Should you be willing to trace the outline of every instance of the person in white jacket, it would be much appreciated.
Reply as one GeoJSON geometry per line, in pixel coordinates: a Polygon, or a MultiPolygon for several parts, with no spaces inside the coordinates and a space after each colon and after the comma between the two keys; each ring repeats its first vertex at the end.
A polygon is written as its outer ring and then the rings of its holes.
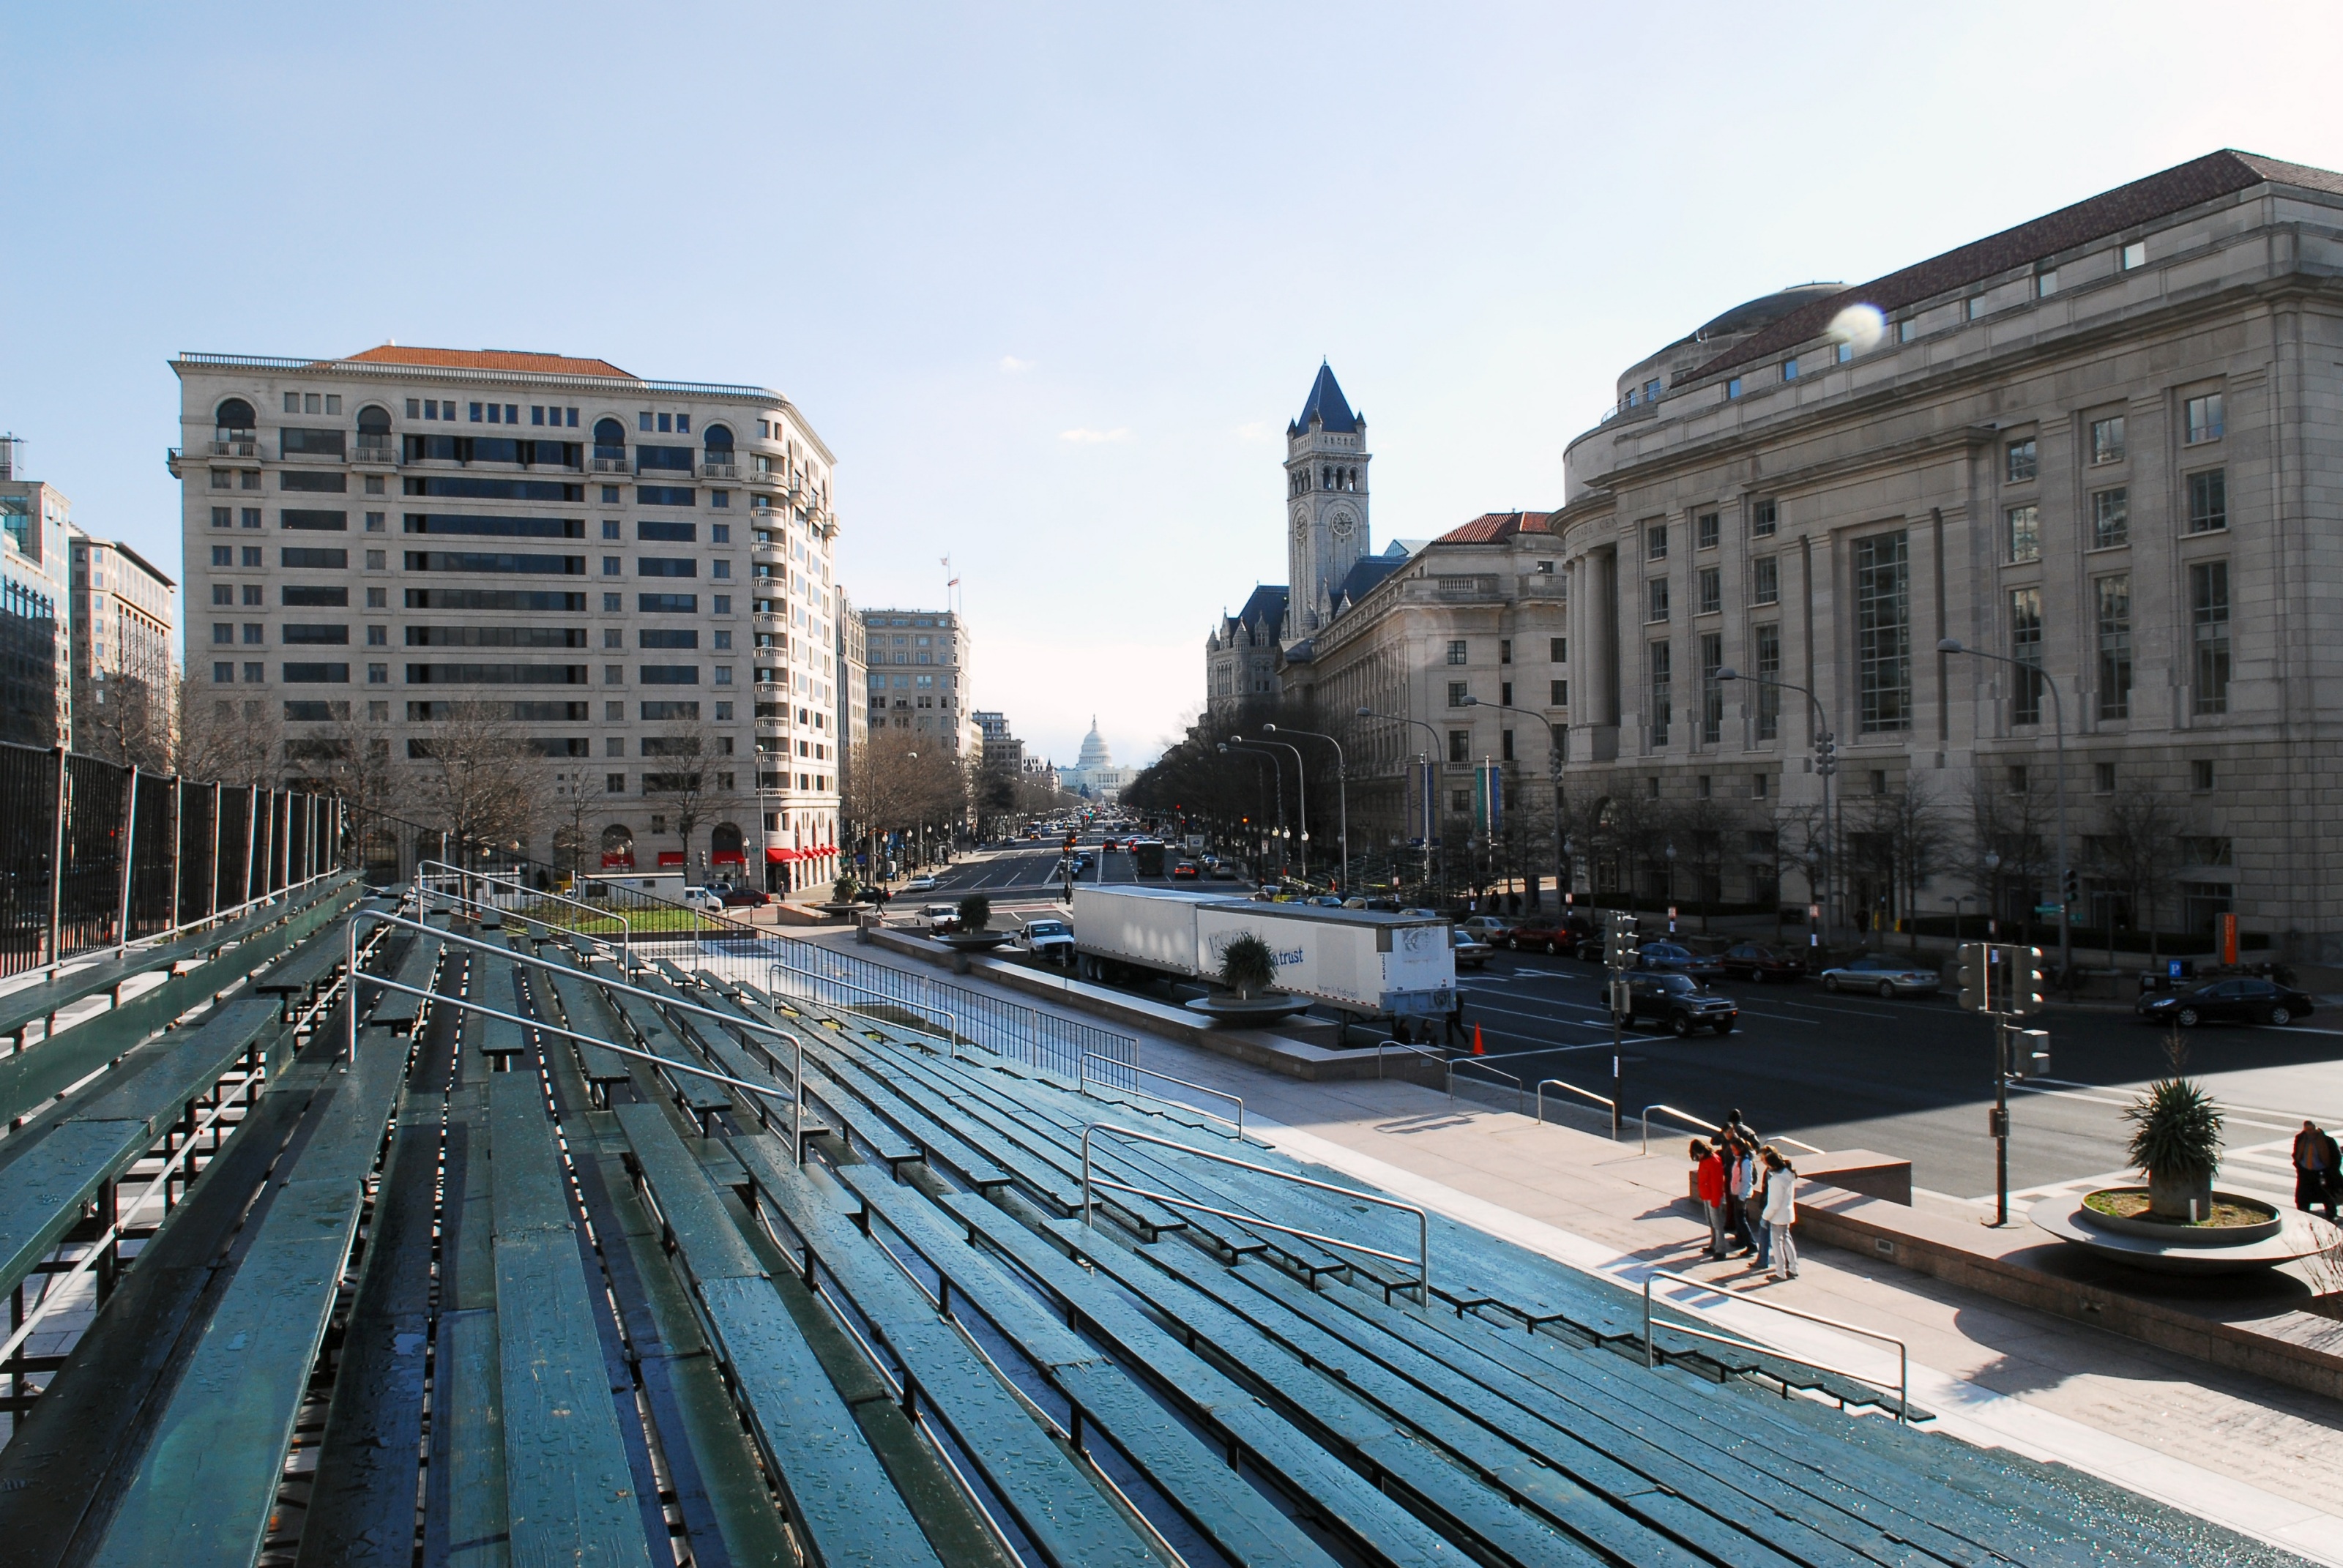
{"type": "Polygon", "coordinates": [[[1793,1237],[1795,1171],[1777,1152],[1768,1149],[1765,1159],[1767,1171],[1761,1217],[1767,1226],[1771,1248],[1769,1276],[1774,1280],[1795,1279],[1798,1273],[1798,1260],[1793,1237]]]}

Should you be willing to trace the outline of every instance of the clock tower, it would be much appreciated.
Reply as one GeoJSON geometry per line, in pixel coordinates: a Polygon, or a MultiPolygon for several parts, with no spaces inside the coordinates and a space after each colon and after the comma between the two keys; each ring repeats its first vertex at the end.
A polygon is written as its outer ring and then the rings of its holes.
{"type": "Polygon", "coordinates": [[[1310,636],[1331,619],[1343,580],[1354,564],[1369,552],[1368,472],[1371,457],[1365,449],[1366,420],[1351,409],[1328,365],[1322,362],[1302,414],[1287,429],[1289,608],[1283,629],[1286,645],[1310,636]]]}

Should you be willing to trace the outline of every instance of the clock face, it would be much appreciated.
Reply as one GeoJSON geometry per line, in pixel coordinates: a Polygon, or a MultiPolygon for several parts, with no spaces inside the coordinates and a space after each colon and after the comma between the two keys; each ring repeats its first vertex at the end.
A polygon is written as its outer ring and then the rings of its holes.
{"type": "Polygon", "coordinates": [[[1338,539],[1347,539],[1351,534],[1354,526],[1354,519],[1347,514],[1337,514],[1332,520],[1332,531],[1338,539]]]}
{"type": "Polygon", "coordinates": [[[1293,514],[1293,530],[1294,538],[1297,542],[1306,542],[1309,531],[1309,521],[1306,510],[1298,508],[1293,514]]]}

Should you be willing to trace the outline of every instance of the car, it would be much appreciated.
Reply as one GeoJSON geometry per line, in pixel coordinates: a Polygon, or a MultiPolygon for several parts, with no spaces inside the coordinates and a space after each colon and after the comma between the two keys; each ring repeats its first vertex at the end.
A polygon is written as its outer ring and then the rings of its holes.
{"type": "Polygon", "coordinates": [[[1340,898],[1331,894],[1319,894],[1302,897],[1298,901],[1308,906],[1338,909],[1344,908],[1344,901],[1340,898]]]}
{"type": "Polygon", "coordinates": [[[1941,990],[1941,976],[1935,969],[1882,953],[1866,953],[1847,963],[1825,969],[1820,978],[1825,990],[1835,992],[1845,990],[1872,991],[1884,999],[1898,996],[1930,996],[1941,990]]]}
{"type": "Polygon", "coordinates": [[[771,902],[770,895],[761,890],[745,887],[730,887],[721,890],[721,902],[725,908],[757,907],[771,902]]]}
{"type": "Polygon", "coordinates": [[[1170,874],[1173,879],[1197,879],[1201,875],[1199,868],[1194,860],[1182,859],[1174,864],[1170,874]]]}
{"type": "Polygon", "coordinates": [[[921,907],[910,919],[910,923],[913,928],[924,930],[932,934],[939,934],[958,930],[958,909],[954,903],[932,903],[921,907]]]}
{"type": "Polygon", "coordinates": [[[906,892],[921,892],[934,890],[939,885],[939,879],[933,875],[921,875],[908,881],[900,890],[906,892]]]}
{"type": "Polygon", "coordinates": [[[1503,933],[1505,945],[1516,952],[1542,951],[1555,956],[1576,956],[1580,939],[1566,920],[1532,915],[1513,923],[1503,933]]]}
{"type": "Polygon", "coordinates": [[[1628,1023],[1652,1020],[1682,1039],[1703,1028],[1722,1034],[1731,1033],[1737,1025],[1738,1007],[1731,999],[1712,991],[1685,973],[1664,970],[1639,970],[1628,976],[1628,1023]]]}
{"type": "Polygon", "coordinates": [[[1227,860],[1221,860],[1212,868],[1211,875],[1213,879],[1241,880],[1239,869],[1232,863],[1227,860]]]}
{"type": "Polygon", "coordinates": [[[1488,915],[1473,915],[1456,922],[1457,929],[1469,933],[1481,941],[1493,947],[1509,945],[1510,932],[1522,922],[1509,918],[1488,915]]]}
{"type": "Polygon", "coordinates": [[[1101,846],[1102,852],[1112,852],[1120,849],[1120,840],[1112,837],[1108,837],[1103,839],[1101,846]]]}
{"type": "Polygon", "coordinates": [[[1027,920],[1013,936],[1011,945],[1035,957],[1062,964],[1071,962],[1076,950],[1071,927],[1063,920],[1050,919],[1027,920]]]}
{"type": "Polygon", "coordinates": [[[1482,940],[1474,933],[1460,926],[1451,926],[1453,963],[1457,969],[1482,969],[1492,950],[1489,943],[1482,940]]]}
{"type": "Polygon", "coordinates": [[[1733,979],[1765,982],[1800,980],[1807,971],[1804,959],[1795,953],[1754,942],[1738,942],[1726,949],[1720,960],[1725,975],[1733,979]]]}
{"type": "Polygon", "coordinates": [[[2217,980],[2187,990],[2141,996],[2136,1004],[2137,1015],[2154,1022],[2171,1021],[2188,1029],[2207,1022],[2247,1022],[2283,1026],[2312,1015],[2314,1000],[2307,993],[2265,979],[2239,977],[2217,980]]]}
{"type": "Polygon", "coordinates": [[[1721,962],[1712,956],[1696,952],[1683,944],[1670,941],[1655,941],[1643,945],[1637,951],[1637,968],[1679,973],[1702,980],[1721,978],[1725,971],[1721,962]]]}

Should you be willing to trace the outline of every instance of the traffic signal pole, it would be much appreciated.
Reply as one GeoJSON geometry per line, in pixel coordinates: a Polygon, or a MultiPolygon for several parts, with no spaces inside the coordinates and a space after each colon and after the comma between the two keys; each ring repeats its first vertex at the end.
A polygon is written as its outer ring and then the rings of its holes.
{"type": "Polygon", "coordinates": [[[2008,1085],[2013,1076],[2022,1079],[2045,1074],[2050,1066],[2046,1034],[2038,1030],[2024,1031],[2027,1050],[2023,1061],[2015,1059],[2012,1020],[2039,1010],[2043,1004],[2041,949],[1964,941],[1957,948],[1958,1007],[1987,1015],[1993,1025],[1995,1101],[1989,1116],[1989,1133],[1996,1143],[1996,1228],[2008,1224],[2008,1151],[2009,1135],[2008,1085]]]}
{"type": "Polygon", "coordinates": [[[1615,1142],[1621,1131],[1621,1106],[1624,1102],[1622,1060],[1628,996],[1625,975],[1634,959],[1634,916],[1629,911],[1607,910],[1604,938],[1606,969],[1608,975],[1608,1002],[1614,1028],[1612,1118],[1612,1136],[1615,1142]]]}

